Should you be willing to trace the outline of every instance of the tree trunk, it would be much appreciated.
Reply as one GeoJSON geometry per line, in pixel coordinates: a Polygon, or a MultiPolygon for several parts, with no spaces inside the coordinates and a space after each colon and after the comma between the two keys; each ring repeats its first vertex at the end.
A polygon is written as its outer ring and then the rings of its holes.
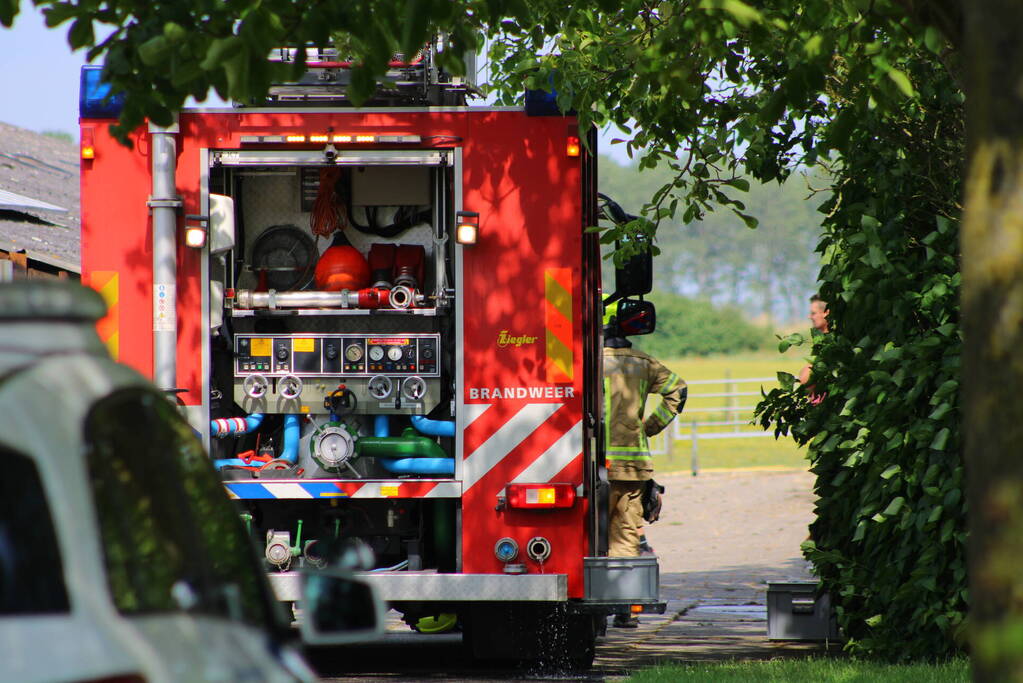
{"type": "Polygon", "coordinates": [[[1023,43],[1018,35],[1023,23],[1023,4],[1017,0],[963,0],[966,22],[965,61],[966,66],[968,169],[964,222],[962,231],[964,352],[963,381],[964,429],[969,509],[970,635],[975,681],[1023,680],[1023,386],[1023,43]]]}

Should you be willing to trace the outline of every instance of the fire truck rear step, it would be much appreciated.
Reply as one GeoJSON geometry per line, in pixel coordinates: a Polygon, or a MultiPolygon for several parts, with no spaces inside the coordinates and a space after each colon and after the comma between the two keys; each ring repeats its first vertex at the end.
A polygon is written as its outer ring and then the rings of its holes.
{"type": "MultiPolygon", "coordinates": [[[[492,574],[441,574],[434,572],[403,572],[397,573],[367,572],[359,575],[375,587],[380,598],[386,602],[417,601],[471,602],[489,601],[506,602],[565,602],[568,598],[568,583],[566,574],[534,574],[518,575],[492,574]]],[[[268,574],[270,582],[278,599],[282,601],[299,601],[301,597],[299,571],[268,574]]]]}

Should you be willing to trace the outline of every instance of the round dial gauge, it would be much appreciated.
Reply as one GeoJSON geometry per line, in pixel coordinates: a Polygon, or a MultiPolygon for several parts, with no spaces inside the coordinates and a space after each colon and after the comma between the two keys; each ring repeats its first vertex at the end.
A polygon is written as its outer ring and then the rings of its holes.
{"type": "Polygon", "coordinates": [[[379,346],[371,346],[368,352],[370,360],[374,361],[378,361],[383,359],[384,353],[384,349],[379,346]]]}
{"type": "Polygon", "coordinates": [[[388,358],[392,361],[397,361],[401,360],[403,356],[403,352],[401,348],[393,346],[387,349],[387,354],[388,358]]]}
{"type": "Polygon", "coordinates": [[[354,344],[347,347],[345,351],[345,358],[351,362],[356,362],[362,359],[364,352],[362,346],[354,344]]]}

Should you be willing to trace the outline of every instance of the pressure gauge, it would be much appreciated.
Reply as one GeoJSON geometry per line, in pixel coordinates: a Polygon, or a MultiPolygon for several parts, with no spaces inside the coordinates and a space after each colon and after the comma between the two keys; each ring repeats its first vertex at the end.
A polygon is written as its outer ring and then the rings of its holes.
{"type": "Polygon", "coordinates": [[[401,360],[403,356],[402,348],[396,346],[388,347],[387,353],[388,359],[396,362],[401,360]]]}
{"type": "Polygon", "coordinates": [[[362,346],[359,344],[352,344],[347,347],[345,351],[345,358],[350,362],[357,362],[362,359],[364,352],[362,346]]]}
{"type": "Polygon", "coordinates": [[[384,349],[380,346],[371,346],[368,352],[370,361],[379,361],[383,359],[384,355],[384,349]]]}

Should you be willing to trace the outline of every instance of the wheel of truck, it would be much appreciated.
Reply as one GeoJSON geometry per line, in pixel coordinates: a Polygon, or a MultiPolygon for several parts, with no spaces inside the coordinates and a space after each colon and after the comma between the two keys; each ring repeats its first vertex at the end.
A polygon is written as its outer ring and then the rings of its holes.
{"type": "Polygon", "coordinates": [[[591,615],[568,613],[564,605],[530,604],[475,606],[463,617],[464,641],[471,657],[483,661],[516,662],[527,668],[544,672],[584,671],[592,666],[599,621],[591,615]]]}

